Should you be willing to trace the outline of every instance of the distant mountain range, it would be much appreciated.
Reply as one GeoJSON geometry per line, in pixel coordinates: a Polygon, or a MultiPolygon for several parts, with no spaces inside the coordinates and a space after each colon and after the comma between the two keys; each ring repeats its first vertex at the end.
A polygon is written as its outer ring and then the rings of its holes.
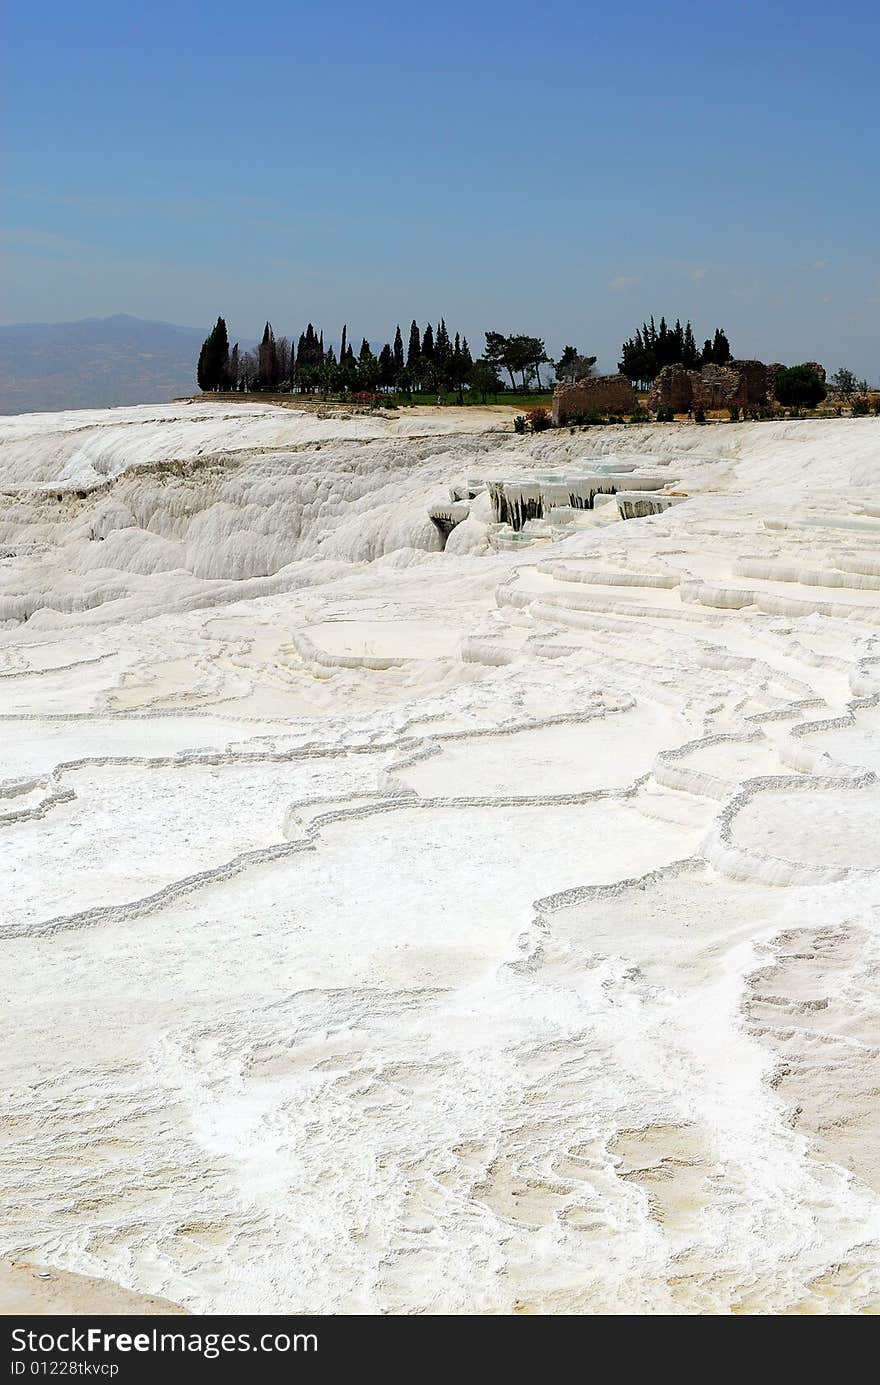
{"type": "Polygon", "coordinates": [[[197,390],[195,372],[200,344],[207,330],[150,321],[123,314],[110,317],[51,324],[18,324],[0,327],[0,413],[15,414],[24,412],[162,402],[197,390]]]}

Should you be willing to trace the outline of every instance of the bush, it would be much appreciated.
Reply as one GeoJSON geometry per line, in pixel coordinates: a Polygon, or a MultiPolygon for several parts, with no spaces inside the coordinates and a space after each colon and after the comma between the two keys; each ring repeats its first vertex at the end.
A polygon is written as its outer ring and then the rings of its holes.
{"type": "Polygon", "coordinates": [[[874,414],[880,416],[880,395],[874,399],[874,414]]]}
{"type": "Polygon", "coordinates": [[[674,411],[668,407],[661,407],[657,409],[655,417],[657,422],[666,423],[670,423],[674,422],[674,411]]]}
{"type": "Polygon", "coordinates": [[[813,409],[826,398],[827,392],[825,385],[813,369],[804,365],[778,371],[774,384],[774,392],[779,402],[784,406],[796,409],[803,407],[813,409]]]}
{"type": "Polygon", "coordinates": [[[513,423],[514,429],[517,434],[524,434],[526,431],[526,419],[524,415],[518,415],[514,417],[513,423]]]}
{"type": "Polygon", "coordinates": [[[595,409],[591,409],[572,416],[570,422],[576,426],[581,427],[589,426],[603,423],[602,415],[595,409]]]}
{"type": "Polygon", "coordinates": [[[645,408],[639,405],[633,411],[630,416],[630,422],[635,423],[646,423],[650,421],[650,416],[645,408]]]}
{"type": "Polygon", "coordinates": [[[851,411],[853,417],[863,417],[868,415],[870,411],[870,404],[868,399],[861,397],[852,400],[851,411]]]}
{"type": "Polygon", "coordinates": [[[704,407],[702,405],[698,405],[695,409],[693,414],[694,422],[701,424],[706,424],[706,415],[704,407]]]}
{"type": "Polygon", "coordinates": [[[525,416],[527,422],[533,432],[542,432],[552,427],[552,421],[550,413],[544,406],[538,406],[528,411],[525,416]]]}
{"type": "Polygon", "coordinates": [[[734,403],[729,406],[729,415],[730,421],[739,421],[740,417],[740,407],[734,403]]]}

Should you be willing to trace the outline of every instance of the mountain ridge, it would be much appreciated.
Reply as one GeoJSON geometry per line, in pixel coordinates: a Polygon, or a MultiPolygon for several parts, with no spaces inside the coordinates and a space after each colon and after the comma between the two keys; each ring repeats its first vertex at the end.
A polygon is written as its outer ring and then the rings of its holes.
{"type": "Polygon", "coordinates": [[[0,413],[5,414],[163,402],[196,390],[195,370],[199,344],[207,329],[140,318],[123,312],[106,317],[92,317],[56,323],[16,323],[0,326],[0,413]]]}

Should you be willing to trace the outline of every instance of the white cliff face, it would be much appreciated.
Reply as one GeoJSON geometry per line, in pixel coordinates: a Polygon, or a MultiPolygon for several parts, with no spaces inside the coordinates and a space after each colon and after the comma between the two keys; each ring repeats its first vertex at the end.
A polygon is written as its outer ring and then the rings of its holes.
{"type": "Polygon", "coordinates": [[[0,419],[0,1076],[4,1114],[0,1251],[106,1279],[207,1312],[864,1313],[880,1308],[880,1164],[878,947],[880,787],[880,421],[600,429],[516,439],[492,411],[328,420],[270,408],[191,405],[0,419]],[[657,476],[680,503],[647,518],[619,521],[615,502],[572,512],[562,492],[519,533],[498,526],[484,486],[532,499],[536,477],[616,475],[634,498],[657,476]],[[468,499],[448,539],[427,513],[456,485],[468,499]]]}

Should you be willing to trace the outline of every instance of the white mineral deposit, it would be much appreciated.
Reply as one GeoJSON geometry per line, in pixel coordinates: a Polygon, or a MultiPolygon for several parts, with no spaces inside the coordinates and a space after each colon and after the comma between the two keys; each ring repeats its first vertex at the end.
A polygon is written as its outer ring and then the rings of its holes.
{"type": "Polygon", "coordinates": [[[880,424],[875,418],[585,429],[515,437],[507,413],[473,407],[362,416],[202,402],[0,418],[0,1010],[2,1249],[14,1302],[71,1285],[82,1301],[206,1312],[392,1313],[843,1314],[880,1311],[880,851],[880,424]]]}

